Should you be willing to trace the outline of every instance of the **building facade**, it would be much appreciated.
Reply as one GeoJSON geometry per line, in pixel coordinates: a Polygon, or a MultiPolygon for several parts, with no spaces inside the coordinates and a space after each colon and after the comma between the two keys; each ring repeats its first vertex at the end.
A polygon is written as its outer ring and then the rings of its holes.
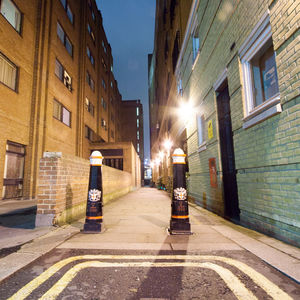
{"type": "Polygon", "coordinates": [[[90,145],[94,142],[116,142],[121,137],[119,117],[121,98],[113,72],[113,60],[110,47],[103,28],[101,15],[94,0],[81,1],[65,0],[42,1],[38,0],[20,1],[0,0],[0,30],[2,36],[0,46],[0,131],[0,174],[4,174],[0,184],[0,192],[3,198],[34,198],[36,194],[39,161],[44,151],[61,152],[86,158],[90,155],[90,145]]]}
{"type": "Polygon", "coordinates": [[[192,1],[190,0],[183,1],[171,0],[156,0],[156,14],[155,31],[154,48],[153,53],[148,56],[148,85],[150,121],[150,135],[151,161],[155,164],[155,168],[153,168],[152,177],[154,184],[161,184],[169,189],[171,177],[170,158],[170,154],[169,149],[165,149],[165,142],[169,141],[176,147],[180,147],[186,149],[186,140],[185,131],[181,121],[178,117],[177,89],[177,81],[175,75],[175,70],[183,40],[192,1]]]}
{"type": "Polygon", "coordinates": [[[121,134],[121,140],[124,142],[132,142],[135,149],[140,158],[141,162],[141,178],[143,182],[144,176],[144,136],[143,113],[143,108],[142,104],[140,100],[123,100],[121,103],[121,112],[120,116],[121,128],[120,132],[121,134]]]}
{"type": "Polygon", "coordinates": [[[256,0],[252,1],[204,1],[194,0],[192,6],[183,43],[176,68],[177,84],[182,87],[182,97],[187,105],[193,108],[186,126],[189,169],[189,195],[195,203],[228,219],[298,246],[300,245],[300,191],[299,186],[300,164],[300,129],[299,125],[300,99],[300,41],[299,37],[300,7],[299,1],[256,0]]]}

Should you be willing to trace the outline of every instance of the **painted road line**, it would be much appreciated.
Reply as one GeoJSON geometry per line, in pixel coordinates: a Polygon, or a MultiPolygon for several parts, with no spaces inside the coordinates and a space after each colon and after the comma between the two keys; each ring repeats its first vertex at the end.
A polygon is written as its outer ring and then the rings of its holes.
{"type": "Polygon", "coordinates": [[[233,259],[225,257],[205,255],[199,255],[197,256],[189,255],[118,255],[82,255],[68,258],[56,263],[26,285],[7,300],[22,300],[29,296],[32,292],[53,275],[69,263],[80,260],[114,260],[159,260],[157,259],[166,260],[192,260],[197,261],[201,260],[220,261],[235,267],[240,270],[248,276],[270,296],[274,299],[281,299],[292,300],[292,298],[264,276],[247,265],[243,263],[233,259]]]}
{"type": "Polygon", "coordinates": [[[230,289],[238,299],[245,300],[258,300],[232,272],[218,265],[207,262],[208,263],[190,262],[119,262],[121,263],[109,262],[89,261],[87,262],[81,263],[75,266],[68,271],[66,273],[57,283],[44,294],[39,300],[55,300],[60,294],[80,271],[87,268],[106,268],[111,267],[115,268],[120,267],[125,267],[129,268],[136,267],[157,268],[162,267],[188,267],[205,268],[213,270],[221,277],[230,289]]]}

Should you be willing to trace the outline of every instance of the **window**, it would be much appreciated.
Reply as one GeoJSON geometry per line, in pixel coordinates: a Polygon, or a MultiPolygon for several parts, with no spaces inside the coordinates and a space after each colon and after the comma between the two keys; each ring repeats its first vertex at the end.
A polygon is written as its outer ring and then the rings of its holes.
{"type": "Polygon", "coordinates": [[[105,129],[106,130],[107,130],[107,126],[106,121],[105,119],[101,118],[101,127],[105,129]]]}
{"type": "Polygon", "coordinates": [[[94,106],[87,97],[85,100],[85,107],[88,112],[93,116],[94,116],[94,106]]]}
{"type": "Polygon", "coordinates": [[[111,80],[111,88],[113,88],[113,82],[111,80]]]}
{"type": "Polygon", "coordinates": [[[85,136],[89,141],[93,141],[94,133],[94,132],[91,128],[86,125],[85,126],[85,136]]]}
{"type": "Polygon", "coordinates": [[[139,136],[139,131],[137,131],[137,139],[138,141],[140,137],[139,136]]]}
{"type": "Polygon", "coordinates": [[[68,37],[59,23],[57,23],[57,34],[59,38],[67,50],[70,55],[73,56],[73,48],[72,44],[69,39],[68,37]]]}
{"type": "Polygon", "coordinates": [[[70,7],[69,2],[70,1],[64,0],[60,0],[64,8],[64,9],[66,12],[69,19],[72,24],[74,23],[74,20],[73,13],[70,7]]]}
{"type": "Polygon", "coordinates": [[[93,21],[95,21],[95,15],[93,11],[93,9],[91,12],[93,21]]]}
{"type": "Polygon", "coordinates": [[[95,61],[93,56],[91,52],[89,47],[87,45],[87,55],[91,62],[93,66],[95,65],[95,61]]]}
{"type": "Polygon", "coordinates": [[[255,27],[240,49],[239,52],[241,60],[244,84],[245,106],[246,118],[245,116],[243,128],[247,128],[273,115],[281,112],[280,99],[276,63],[275,59],[276,55],[273,48],[271,27],[269,23],[269,17],[267,13],[255,27]]]}
{"type": "Polygon", "coordinates": [[[20,11],[16,6],[11,0],[2,0],[1,3],[1,13],[10,24],[14,27],[16,31],[20,33],[21,31],[21,17],[22,15],[20,11]]]}
{"type": "Polygon", "coordinates": [[[88,84],[92,90],[93,92],[95,89],[95,85],[94,81],[88,71],[86,75],[86,80],[88,84]]]}
{"type": "Polygon", "coordinates": [[[204,115],[197,115],[197,124],[198,140],[198,146],[201,147],[205,142],[205,122],[204,115]]]}
{"type": "Polygon", "coordinates": [[[140,150],[140,146],[138,142],[137,144],[137,151],[139,154],[140,150]]]}
{"type": "Polygon", "coordinates": [[[137,128],[139,128],[139,119],[137,119],[137,128]]]}
{"type": "Polygon", "coordinates": [[[2,197],[8,199],[6,198],[11,198],[22,197],[23,185],[24,166],[25,156],[25,146],[20,144],[8,141],[6,145],[6,150],[4,170],[3,188],[2,197]]]}
{"type": "Polygon", "coordinates": [[[95,36],[93,31],[89,23],[88,22],[87,27],[88,31],[92,39],[93,43],[95,43],[95,36]]]}
{"type": "Polygon", "coordinates": [[[104,110],[108,109],[107,108],[107,104],[105,100],[104,100],[102,96],[101,100],[101,104],[104,110]]]}
{"type": "Polygon", "coordinates": [[[139,106],[138,108],[137,106],[136,111],[137,116],[139,116],[139,106]]]}
{"type": "Polygon", "coordinates": [[[68,126],[71,127],[71,112],[62,105],[61,103],[54,99],[53,102],[53,117],[68,126]]]}
{"type": "Polygon", "coordinates": [[[102,57],[102,61],[101,59],[103,68],[105,71],[106,73],[107,71],[107,66],[103,58],[102,57]]]}
{"type": "Polygon", "coordinates": [[[0,82],[2,82],[2,83],[15,91],[17,90],[17,67],[3,55],[0,52],[0,82]]]}
{"type": "Polygon", "coordinates": [[[178,83],[177,81],[177,91],[178,95],[183,96],[183,90],[182,83],[182,79],[179,79],[178,83]]]}
{"type": "Polygon", "coordinates": [[[55,64],[55,72],[56,76],[60,79],[69,90],[72,91],[72,79],[70,75],[68,73],[64,68],[60,62],[56,59],[55,64]]]}
{"type": "Polygon", "coordinates": [[[105,53],[107,53],[107,49],[105,45],[104,41],[102,41],[102,46],[104,50],[105,53]]]}
{"type": "Polygon", "coordinates": [[[104,89],[105,91],[106,89],[106,84],[103,78],[102,80],[102,85],[104,89]]]}
{"type": "Polygon", "coordinates": [[[200,46],[199,31],[199,27],[196,27],[192,34],[192,38],[193,54],[193,62],[195,61],[198,55],[200,50],[200,46]]]}

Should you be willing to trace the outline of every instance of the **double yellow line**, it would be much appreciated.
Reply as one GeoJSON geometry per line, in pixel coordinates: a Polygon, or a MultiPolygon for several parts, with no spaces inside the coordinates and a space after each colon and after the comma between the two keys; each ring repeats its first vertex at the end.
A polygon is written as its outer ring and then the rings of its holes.
{"type": "Polygon", "coordinates": [[[118,267],[145,267],[149,268],[158,267],[192,267],[207,268],[215,271],[224,281],[238,299],[257,299],[232,272],[225,268],[214,263],[208,262],[199,262],[202,261],[218,261],[236,267],[248,276],[270,296],[274,299],[278,299],[293,300],[290,296],[270,281],[264,276],[245,264],[236,260],[229,258],[217,256],[201,255],[197,256],[189,255],[143,255],[138,256],[132,255],[81,255],[67,258],[53,265],[40,275],[27,284],[11,297],[7,300],[22,300],[29,296],[37,288],[62,268],[72,262],[82,260],[93,260],[80,263],[75,266],[65,273],[39,300],[43,300],[56,299],[57,297],[80,271],[86,268],[97,267],[97,268],[118,267]],[[157,262],[157,260],[186,260],[183,262],[157,262]],[[125,260],[125,262],[105,262],[105,260],[125,260]],[[140,261],[128,262],[128,260],[144,260],[140,261]]]}

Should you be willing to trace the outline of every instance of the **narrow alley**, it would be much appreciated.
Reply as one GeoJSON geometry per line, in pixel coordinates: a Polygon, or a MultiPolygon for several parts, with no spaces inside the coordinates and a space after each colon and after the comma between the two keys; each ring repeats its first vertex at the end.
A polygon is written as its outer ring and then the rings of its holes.
{"type": "MultiPolygon", "coordinates": [[[[300,253],[298,249],[258,233],[231,223],[201,208],[189,207],[192,235],[168,235],[170,215],[170,199],[167,193],[153,188],[142,188],[104,205],[104,232],[97,234],[86,234],[78,231],[83,227],[84,219],[60,230],[69,231],[71,227],[78,232],[70,238],[65,234],[65,240],[48,253],[50,245],[55,244],[55,235],[41,237],[19,249],[19,255],[28,254],[47,253],[0,283],[0,299],[127,299],[281,299],[297,299],[300,294],[300,273],[299,269],[300,253]]],[[[7,267],[17,262],[9,261],[10,255],[5,258],[7,267]]],[[[57,236],[58,241],[61,237],[62,231],[57,236]]],[[[18,252],[11,256],[15,259],[18,252]]]]}

